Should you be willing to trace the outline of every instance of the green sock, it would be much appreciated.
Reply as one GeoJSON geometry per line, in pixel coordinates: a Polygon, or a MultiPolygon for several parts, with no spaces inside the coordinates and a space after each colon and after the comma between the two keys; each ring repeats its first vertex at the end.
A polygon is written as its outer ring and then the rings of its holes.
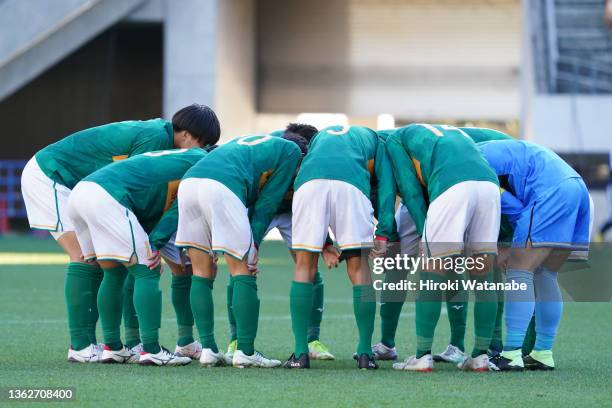
{"type": "Polygon", "coordinates": [[[91,282],[92,284],[92,302],[90,306],[90,309],[88,325],[88,332],[90,339],[90,344],[97,344],[96,327],[98,321],[99,315],[97,304],[97,297],[98,291],[102,281],[104,274],[101,268],[94,264],[96,271],[91,282]]]}
{"type": "Polygon", "coordinates": [[[458,348],[463,352],[465,349],[464,342],[467,320],[467,308],[468,310],[467,293],[465,290],[459,290],[455,291],[446,291],[446,305],[450,328],[451,333],[450,344],[458,348]]]}
{"type": "MultiPolygon", "coordinates": [[[[415,320],[416,324],[417,346],[416,358],[420,358],[426,354],[430,354],[433,342],[433,338],[441,310],[441,303],[442,293],[437,290],[431,290],[427,291],[420,291],[418,295],[415,307],[416,316],[415,320]]],[[[432,281],[435,283],[446,281],[446,278],[440,274],[431,272],[422,272],[420,274],[420,281],[432,281]]]]}
{"type": "MultiPolygon", "coordinates": [[[[495,321],[491,342],[489,348],[492,351],[500,353],[503,349],[502,327],[503,323],[504,299],[503,291],[498,291],[497,296],[498,301],[497,306],[496,320],[495,321]]],[[[494,273],[495,283],[503,282],[502,270],[496,269],[495,268],[494,273]]]]}
{"type": "Polygon", "coordinates": [[[308,353],[308,324],[313,302],[313,284],[311,283],[293,281],[291,284],[290,295],[290,309],[292,328],[295,341],[295,355],[299,357],[303,353],[308,353]]]}
{"type": "Polygon", "coordinates": [[[100,320],[105,344],[112,350],[121,350],[123,346],[120,329],[121,327],[123,296],[123,287],[127,272],[124,266],[119,266],[114,268],[104,269],[104,276],[98,292],[98,297],[100,320]]]}
{"type": "Polygon", "coordinates": [[[191,307],[190,298],[190,293],[192,282],[192,276],[172,276],[171,293],[172,302],[176,317],[178,328],[178,336],[177,345],[181,346],[185,346],[194,342],[193,333],[193,329],[194,319],[191,307]]]}
{"type": "MultiPolygon", "coordinates": [[[[381,304],[380,308],[381,326],[381,342],[386,346],[391,348],[395,346],[395,337],[403,305],[407,295],[407,291],[385,290],[381,294],[381,304]]],[[[406,278],[407,271],[388,270],[385,274],[385,283],[396,283],[406,278]]]]}
{"type": "Polygon", "coordinates": [[[128,273],[124,283],[123,292],[123,316],[124,326],[125,344],[129,349],[141,343],[138,318],[134,306],[134,288],[135,280],[133,275],[128,273]]]}
{"type": "Polygon", "coordinates": [[[65,280],[65,298],[70,336],[70,341],[71,347],[75,350],[81,350],[91,344],[89,330],[91,305],[96,301],[92,290],[94,281],[98,273],[98,267],[90,264],[72,262],[68,264],[65,280]]]}
{"type": "Polygon", "coordinates": [[[371,284],[366,285],[353,285],[353,308],[359,334],[359,340],[357,350],[357,355],[366,354],[372,356],[371,344],[374,327],[374,323],[376,311],[376,299],[374,290],[371,284]]]}
{"type": "Polygon", "coordinates": [[[193,276],[192,280],[190,297],[191,307],[196,325],[203,348],[210,348],[213,352],[218,353],[218,348],[214,336],[214,304],[212,295],[213,283],[212,279],[197,276],[193,276]]]}
{"type": "Polygon", "coordinates": [[[308,342],[319,340],[320,334],[320,327],[323,315],[324,301],[324,285],[322,276],[317,269],[313,283],[312,302],[312,306],[308,330],[308,342]]]}
{"type": "Polygon", "coordinates": [[[226,295],[227,295],[226,300],[227,309],[228,317],[230,332],[230,341],[234,341],[237,340],[236,321],[232,306],[232,302],[234,285],[234,278],[230,275],[229,277],[226,295]]]}
{"type": "Polygon", "coordinates": [[[134,306],[137,314],[140,327],[140,332],[144,351],[150,353],[158,353],[161,349],[159,343],[159,329],[161,325],[161,311],[162,305],[161,292],[159,287],[160,273],[160,266],[154,270],[150,270],[146,265],[137,264],[128,267],[129,273],[134,276],[135,280],[134,291],[134,306]]]}
{"type": "Polygon", "coordinates": [[[233,277],[234,285],[232,301],[232,308],[236,319],[237,337],[237,348],[247,355],[253,355],[254,351],[254,341],[257,333],[260,303],[257,293],[257,285],[255,276],[245,275],[237,275],[233,277]]]}
{"type": "MultiPolygon", "coordinates": [[[[472,353],[472,357],[476,357],[482,354],[486,354],[491,342],[493,331],[495,324],[497,312],[498,296],[496,291],[488,290],[480,290],[475,293],[474,319],[475,329],[475,344],[472,353]]],[[[478,282],[493,282],[493,273],[490,271],[483,275],[474,275],[470,278],[478,282]]]]}
{"type": "Polygon", "coordinates": [[[522,348],[523,355],[529,355],[533,349],[535,344],[536,339],[535,322],[535,314],[531,320],[526,333],[522,348]]]}

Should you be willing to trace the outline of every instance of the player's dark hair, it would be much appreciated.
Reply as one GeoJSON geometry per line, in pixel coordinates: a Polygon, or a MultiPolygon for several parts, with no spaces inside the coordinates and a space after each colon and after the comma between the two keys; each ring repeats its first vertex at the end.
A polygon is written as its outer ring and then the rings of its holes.
{"type": "Polygon", "coordinates": [[[312,125],[300,123],[290,123],[285,130],[286,133],[293,133],[301,136],[306,139],[309,143],[316,133],[318,133],[318,129],[312,125]]]}
{"type": "Polygon", "coordinates": [[[302,153],[302,156],[305,156],[308,150],[308,141],[303,137],[301,135],[289,132],[285,132],[282,137],[284,139],[294,142],[300,149],[302,153]]]}
{"type": "Polygon", "coordinates": [[[172,124],[175,132],[186,131],[190,133],[195,138],[204,146],[213,145],[218,142],[220,135],[220,126],[219,121],[214,111],[209,106],[197,104],[192,104],[177,111],[172,118],[172,124]]]}

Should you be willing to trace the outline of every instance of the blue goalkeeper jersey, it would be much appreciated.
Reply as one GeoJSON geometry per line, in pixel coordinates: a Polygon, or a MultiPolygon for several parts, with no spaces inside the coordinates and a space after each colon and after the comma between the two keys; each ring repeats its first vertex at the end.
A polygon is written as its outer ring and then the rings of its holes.
{"type": "Polygon", "coordinates": [[[546,195],[563,181],[572,178],[580,178],[579,174],[554,152],[544,147],[524,141],[514,140],[499,140],[477,143],[479,149],[499,178],[506,178],[510,194],[501,194],[502,213],[512,215],[518,213],[522,209],[517,206],[526,207],[546,195]]]}

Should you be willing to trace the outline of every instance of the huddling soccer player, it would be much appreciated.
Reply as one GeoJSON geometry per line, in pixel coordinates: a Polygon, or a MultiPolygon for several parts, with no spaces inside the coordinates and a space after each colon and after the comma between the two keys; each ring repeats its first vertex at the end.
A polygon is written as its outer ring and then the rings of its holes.
{"type": "Polygon", "coordinates": [[[281,137],[258,135],[237,138],[219,147],[198,163],[186,173],[180,185],[178,194],[179,210],[179,223],[175,245],[187,248],[192,264],[191,306],[203,349],[199,361],[204,367],[229,364],[225,355],[219,351],[214,334],[214,312],[212,295],[213,283],[216,276],[215,259],[216,254],[223,254],[232,277],[231,312],[235,319],[237,344],[230,363],[235,367],[262,367],[269,368],[279,366],[281,361],[268,358],[255,349],[254,343],[257,332],[260,305],[256,280],[258,249],[266,231],[290,187],[302,158],[307,150],[307,142],[303,137],[293,134],[286,134],[281,137]]]}
{"type": "MultiPolygon", "coordinates": [[[[448,258],[462,255],[483,256],[497,253],[497,240],[500,222],[500,201],[497,177],[477,149],[475,143],[460,130],[450,126],[422,124],[414,124],[393,131],[388,137],[387,146],[401,197],[422,238],[422,254],[430,258],[448,258]]],[[[394,364],[393,368],[400,370],[419,371],[433,371],[433,361],[431,350],[435,330],[440,314],[442,298],[454,299],[455,293],[447,293],[435,288],[419,292],[416,303],[416,318],[417,352],[403,362],[394,364]]],[[[475,371],[488,371],[489,363],[487,353],[491,339],[497,306],[497,297],[494,291],[477,291],[474,311],[475,323],[475,345],[470,356],[459,364],[459,369],[475,371]]],[[[430,262],[421,270],[420,279],[435,285],[450,279],[449,272],[440,263],[430,262]]],[[[472,268],[468,271],[471,280],[486,283],[493,282],[492,267],[493,257],[489,256],[480,268],[472,268]]]]}
{"type": "Polygon", "coordinates": [[[159,345],[159,330],[161,326],[160,251],[176,231],[178,215],[176,196],[179,181],[187,170],[206,155],[203,149],[197,147],[190,149],[182,149],[148,152],[108,166],[93,173],[77,184],[69,200],[69,209],[79,243],[83,250],[85,259],[96,259],[104,271],[104,276],[98,292],[98,307],[105,345],[99,360],[104,363],[125,363],[138,358],[139,364],[165,366],[189,364],[192,358],[173,354],[159,345]],[[134,278],[133,304],[138,323],[142,345],[130,348],[124,346],[120,337],[124,284],[127,274],[134,278]]]}
{"type": "Polygon", "coordinates": [[[507,215],[514,228],[512,247],[508,254],[506,269],[506,282],[523,284],[526,290],[513,290],[506,293],[505,307],[506,337],[503,351],[495,363],[502,371],[533,369],[549,370],[555,367],[552,351],[553,344],[562,315],[562,298],[556,274],[573,250],[588,250],[591,205],[587,188],[582,179],[572,168],[553,152],[543,147],[523,141],[485,141],[477,146],[502,181],[502,187],[506,190],[502,195],[502,213],[507,215]],[[535,312],[536,339],[533,351],[523,359],[521,349],[529,323],[535,312]]]}
{"type": "MultiPolygon", "coordinates": [[[[322,277],[317,267],[313,284],[313,301],[308,330],[308,344],[310,359],[331,360],[335,358],[326,345],[320,341],[320,329],[324,307],[324,285],[322,277]]],[[[283,240],[289,249],[291,256],[295,260],[295,252],[291,250],[292,236],[291,210],[293,194],[293,189],[290,187],[266,231],[264,237],[274,228],[278,229],[283,240]]],[[[227,349],[226,357],[231,360],[237,345],[235,319],[232,311],[231,302],[233,291],[233,280],[230,276],[227,288],[227,307],[230,324],[230,343],[227,349]]],[[[318,130],[310,125],[298,123],[291,123],[283,130],[279,130],[269,133],[275,137],[281,137],[285,134],[295,134],[303,137],[308,143],[318,130]]],[[[326,264],[331,267],[337,265],[339,254],[333,245],[327,245],[323,252],[326,264]]]]}
{"type": "Polygon", "coordinates": [[[68,213],[68,200],[72,190],[78,182],[95,171],[115,161],[124,159],[142,153],[157,150],[212,145],[219,140],[218,121],[211,108],[200,105],[192,105],[179,110],[170,121],[159,119],[143,121],[130,121],[113,123],[77,132],[39,151],[25,166],[22,176],[22,191],[30,227],[34,229],[48,230],[69,257],[65,283],[65,296],[70,334],[70,346],[67,359],[72,362],[96,362],[100,353],[95,332],[98,316],[96,297],[103,274],[97,263],[85,260],[68,213]]]}
{"type": "Polygon", "coordinates": [[[285,368],[298,369],[310,368],[308,341],[308,329],[313,301],[316,266],[319,255],[324,249],[329,227],[346,261],[348,275],[353,287],[353,307],[359,335],[357,348],[358,368],[363,369],[376,369],[371,346],[376,306],[370,271],[367,261],[362,255],[362,250],[372,248],[374,232],[373,208],[370,198],[372,184],[378,184],[378,200],[377,255],[384,255],[387,240],[396,240],[397,234],[394,223],[395,187],[391,168],[383,141],[372,129],[356,126],[331,126],[320,131],[311,141],[309,152],[302,164],[295,181],[292,209],[292,247],[296,254],[296,268],[290,292],[290,308],[295,345],[294,352],[285,363],[285,368]]]}

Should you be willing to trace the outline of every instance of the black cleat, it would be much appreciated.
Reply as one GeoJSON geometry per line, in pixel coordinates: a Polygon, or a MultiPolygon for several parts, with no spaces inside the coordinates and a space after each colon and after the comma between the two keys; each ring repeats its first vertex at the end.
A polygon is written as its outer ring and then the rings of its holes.
{"type": "Polygon", "coordinates": [[[369,355],[365,353],[364,353],[360,355],[359,356],[357,360],[358,362],[358,368],[362,370],[373,370],[378,369],[378,366],[374,360],[374,357],[369,355]]]}
{"type": "Polygon", "coordinates": [[[507,358],[500,355],[494,357],[489,360],[493,362],[493,363],[498,369],[500,371],[523,371],[525,368],[517,365],[513,365],[511,364],[513,360],[507,358]]]}
{"type": "Polygon", "coordinates": [[[548,371],[553,370],[554,370],[554,367],[551,367],[535,359],[529,355],[523,357],[523,362],[526,370],[548,371]]]}
{"type": "Polygon", "coordinates": [[[310,369],[310,364],[309,357],[308,353],[302,353],[297,359],[294,353],[289,358],[284,364],[284,368],[291,369],[310,369]]]}

